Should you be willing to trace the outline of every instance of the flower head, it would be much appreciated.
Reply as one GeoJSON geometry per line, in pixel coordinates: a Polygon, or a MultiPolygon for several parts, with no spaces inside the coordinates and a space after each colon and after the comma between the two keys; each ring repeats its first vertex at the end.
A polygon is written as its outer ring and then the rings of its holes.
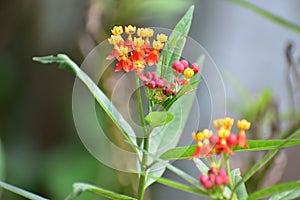
{"type": "Polygon", "coordinates": [[[114,26],[112,30],[111,31],[113,35],[118,36],[122,34],[123,32],[123,27],[121,26],[114,26]]]}

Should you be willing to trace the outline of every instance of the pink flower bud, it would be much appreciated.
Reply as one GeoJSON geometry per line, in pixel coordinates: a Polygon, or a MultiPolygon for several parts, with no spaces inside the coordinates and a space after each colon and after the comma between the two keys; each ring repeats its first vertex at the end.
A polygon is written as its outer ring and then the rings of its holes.
{"type": "Polygon", "coordinates": [[[211,181],[207,180],[209,181],[207,181],[202,185],[207,189],[211,189],[213,185],[211,181]]]}
{"type": "Polygon", "coordinates": [[[229,183],[229,179],[227,175],[221,178],[223,178],[223,183],[224,185],[228,185],[229,183]]]}
{"type": "Polygon", "coordinates": [[[177,66],[178,65],[182,63],[178,60],[177,60],[173,62],[172,67],[172,68],[176,70],[177,66]]]}
{"type": "Polygon", "coordinates": [[[184,69],[185,69],[183,64],[179,61],[174,61],[173,65],[172,63],[172,68],[177,71],[177,72],[181,74],[182,72],[183,74],[184,69]]]}
{"type": "Polygon", "coordinates": [[[209,180],[213,183],[214,183],[216,178],[215,174],[209,174],[209,180]]]}
{"type": "Polygon", "coordinates": [[[182,60],[180,61],[181,63],[184,67],[185,70],[188,66],[188,61],[186,60],[182,60]]]}
{"type": "Polygon", "coordinates": [[[231,133],[226,139],[227,144],[230,146],[235,146],[237,143],[237,138],[235,134],[231,133]]]}
{"type": "Polygon", "coordinates": [[[165,87],[163,91],[163,93],[167,96],[173,95],[172,94],[173,92],[171,88],[169,87],[165,87]]]}
{"type": "Polygon", "coordinates": [[[204,174],[202,174],[201,176],[200,174],[199,180],[202,185],[203,185],[208,181],[208,177],[204,174]]]}
{"type": "Polygon", "coordinates": [[[156,85],[154,81],[150,81],[147,86],[151,89],[154,89],[156,85]]]}
{"type": "Polygon", "coordinates": [[[159,79],[159,78],[156,73],[157,72],[152,72],[152,80],[155,81],[159,79]]]}
{"type": "Polygon", "coordinates": [[[194,72],[194,74],[198,73],[198,72],[200,68],[200,67],[197,63],[193,63],[190,67],[194,72]]]}
{"type": "Polygon", "coordinates": [[[219,186],[223,184],[223,177],[219,176],[218,175],[215,179],[215,184],[219,186]]]}
{"type": "Polygon", "coordinates": [[[217,175],[222,177],[227,176],[227,174],[225,170],[224,169],[220,169],[218,173],[219,174],[217,175]]]}
{"type": "Polygon", "coordinates": [[[155,84],[157,88],[162,88],[164,85],[164,81],[163,80],[159,80],[159,79],[155,81],[155,84]]]}

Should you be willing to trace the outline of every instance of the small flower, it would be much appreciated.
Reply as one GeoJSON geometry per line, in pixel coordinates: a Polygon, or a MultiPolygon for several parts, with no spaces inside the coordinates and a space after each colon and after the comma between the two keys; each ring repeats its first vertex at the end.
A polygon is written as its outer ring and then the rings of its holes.
{"type": "Polygon", "coordinates": [[[228,130],[230,131],[232,126],[234,122],[234,119],[232,118],[226,117],[225,119],[224,117],[223,123],[223,127],[228,130]]]}
{"type": "Polygon", "coordinates": [[[111,31],[113,35],[118,36],[122,34],[123,33],[123,29],[122,26],[114,26],[112,30],[111,31]]]}
{"type": "Polygon", "coordinates": [[[153,49],[149,54],[146,60],[147,61],[149,66],[152,66],[153,64],[157,64],[157,63],[159,59],[160,54],[160,50],[163,46],[163,44],[161,42],[157,41],[154,40],[153,43],[153,49]]]}
{"type": "Polygon", "coordinates": [[[237,122],[237,126],[239,129],[244,131],[249,129],[251,125],[251,123],[244,119],[242,120],[238,120],[237,122]]]}
{"type": "Polygon", "coordinates": [[[192,69],[188,68],[187,67],[184,71],[184,76],[185,74],[186,80],[187,80],[192,77],[194,76],[194,71],[192,69]]]}
{"type": "Polygon", "coordinates": [[[213,123],[217,130],[218,130],[223,127],[224,121],[224,119],[217,119],[213,121],[213,123]]]}
{"type": "Polygon", "coordinates": [[[128,72],[132,70],[132,63],[130,59],[128,57],[128,47],[125,47],[121,46],[118,51],[118,52],[120,56],[119,61],[116,65],[116,69],[115,70],[116,72],[122,70],[120,69],[124,69],[125,72],[128,72]]]}
{"type": "Polygon", "coordinates": [[[135,33],[136,31],[136,26],[128,25],[130,26],[125,26],[125,33],[129,35],[131,35],[135,33]]]}
{"type": "Polygon", "coordinates": [[[164,43],[166,42],[168,37],[164,34],[157,34],[157,37],[156,38],[159,42],[164,43]]]}
{"type": "Polygon", "coordinates": [[[230,131],[224,128],[222,128],[217,131],[218,135],[221,139],[227,138],[229,136],[230,132],[230,131]]]}

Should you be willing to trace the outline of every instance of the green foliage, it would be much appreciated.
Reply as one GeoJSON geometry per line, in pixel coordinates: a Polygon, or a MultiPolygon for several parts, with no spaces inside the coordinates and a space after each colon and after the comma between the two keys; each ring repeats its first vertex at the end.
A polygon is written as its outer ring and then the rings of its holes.
{"type": "Polygon", "coordinates": [[[246,1],[242,0],[226,0],[228,1],[244,7],[255,12],[256,13],[278,24],[282,26],[298,33],[300,33],[300,26],[298,25],[281,18],[267,11],[252,4],[246,1]]]}
{"type": "Polygon", "coordinates": [[[92,93],[99,104],[119,129],[123,135],[128,141],[129,143],[133,144],[137,143],[134,137],[131,136],[135,135],[135,134],[133,130],[130,125],[129,125],[111,102],[106,96],[98,87],[87,74],[80,69],[69,57],[63,54],[58,54],[57,56],[35,57],[32,59],[34,60],[45,64],[50,63],[59,63],[60,68],[69,70],[75,73],[80,80],[87,86],[91,93],[92,93]]]}
{"type": "Polygon", "coordinates": [[[197,158],[193,158],[193,160],[197,168],[201,174],[207,174],[207,173],[209,169],[207,165],[201,160],[197,158]]]}
{"type": "Polygon", "coordinates": [[[269,199],[277,199],[284,200],[293,199],[300,196],[300,191],[299,193],[300,186],[300,182],[290,182],[288,183],[284,183],[272,186],[261,190],[253,193],[248,197],[248,200],[254,200],[269,196],[272,195],[274,196],[269,199]],[[290,196],[292,191],[297,191],[297,195],[295,192],[291,199],[290,196]],[[278,194],[279,192],[280,194],[280,195],[278,194]]]}
{"type": "MultiPolygon", "coordinates": [[[[243,183],[239,185],[236,190],[236,195],[239,200],[246,200],[248,196],[248,194],[244,183],[243,183]]],[[[231,171],[232,182],[233,180],[233,186],[235,186],[238,182],[242,180],[241,173],[239,168],[237,168],[231,171]]]]}
{"type": "Polygon", "coordinates": [[[151,178],[156,180],[156,182],[157,182],[170,187],[183,191],[195,194],[202,196],[208,196],[207,193],[200,189],[189,186],[186,185],[181,183],[170,180],[165,178],[157,177],[150,175],[149,175],[151,178]]]}
{"type": "Polygon", "coordinates": [[[171,113],[165,112],[150,112],[145,118],[147,124],[152,128],[162,126],[167,124],[173,120],[174,118],[174,117],[171,113]]]}
{"type": "Polygon", "coordinates": [[[194,6],[191,6],[184,16],[177,24],[169,37],[167,42],[164,47],[161,54],[161,58],[159,61],[158,66],[156,71],[158,75],[162,78],[166,78],[167,82],[170,83],[173,81],[172,64],[175,60],[179,60],[185,44],[186,38],[190,29],[192,19],[194,10],[194,6]]]}
{"type": "MultiPolygon", "coordinates": [[[[239,152],[244,151],[254,151],[269,150],[273,150],[277,148],[279,144],[285,143],[279,148],[284,148],[298,145],[300,144],[300,140],[296,139],[295,139],[287,141],[285,140],[248,140],[249,147],[248,148],[244,148],[236,147],[235,151],[239,152]]],[[[195,152],[196,146],[197,145],[190,145],[192,146],[187,146],[177,147],[169,150],[165,152],[161,155],[161,159],[168,160],[186,159],[190,158],[193,153],[195,152]]]]}
{"type": "Polygon", "coordinates": [[[84,183],[74,183],[73,186],[73,191],[68,196],[65,200],[70,200],[74,199],[78,196],[83,192],[85,191],[89,191],[112,200],[136,200],[136,198],[131,197],[113,192],[105,189],[88,184],[84,183]]]}
{"type": "MultiPolygon", "coordinates": [[[[270,200],[288,200],[295,199],[299,197],[300,197],[300,188],[296,189],[294,189],[286,188],[286,189],[280,192],[278,192],[278,190],[273,193],[276,193],[272,195],[269,199],[270,200]]],[[[298,181],[297,183],[299,183],[298,181]]]]}
{"type": "Polygon", "coordinates": [[[269,161],[279,152],[282,147],[286,144],[294,137],[300,133],[300,130],[299,130],[294,133],[288,138],[287,139],[282,141],[277,147],[277,148],[271,151],[270,151],[259,161],[250,169],[246,172],[241,180],[235,185],[234,190],[235,191],[239,186],[239,185],[244,183],[250,178],[260,169],[269,161]]]}
{"type": "Polygon", "coordinates": [[[47,199],[32,193],[19,188],[11,185],[4,182],[0,181],[0,187],[2,187],[4,189],[14,193],[31,200],[47,200],[47,199]]]}

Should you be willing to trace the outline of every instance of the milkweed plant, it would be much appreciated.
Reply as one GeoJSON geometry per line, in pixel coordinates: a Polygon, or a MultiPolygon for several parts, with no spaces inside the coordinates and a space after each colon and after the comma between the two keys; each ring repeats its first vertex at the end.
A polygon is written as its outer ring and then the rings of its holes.
{"type": "MultiPolygon", "coordinates": [[[[198,60],[190,62],[181,56],[190,27],[193,15],[194,7],[192,6],[178,23],[170,35],[157,32],[150,28],[140,28],[132,25],[112,27],[108,42],[111,47],[111,52],[106,56],[106,60],[116,60],[115,73],[125,72],[135,74],[137,95],[140,123],[142,133],[134,133],[143,136],[139,141],[129,133],[132,129],[119,112],[110,101],[85,72],[80,68],[66,55],[60,53],[56,56],[34,57],[33,60],[44,64],[51,63],[58,63],[61,69],[69,70],[85,84],[99,104],[116,125],[126,141],[131,147],[137,156],[136,166],[139,179],[137,194],[132,197],[107,190],[103,188],[85,183],[74,183],[73,190],[65,199],[75,199],[81,192],[90,191],[109,199],[120,200],[142,200],[146,189],[155,182],[189,193],[214,199],[239,200],[247,199],[252,200],[268,197],[272,199],[290,199],[300,196],[300,182],[296,181],[276,185],[248,194],[245,182],[261,169],[283,148],[299,144],[300,141],[293,138],[298,134],[299,130],[286,139],[278,140],[247,140],[246,134],[251,134],[251,123],[246,119],[234,120],[231,116],[213,120],[214,130],[207,129],[201,130],[196,130],[191,134],[190,141],[195,141],[193,145],[170,148],[158,154],[150,151],[152,145],[156,145],[151,136],[155,130],[163,130],[160,127],[182,123],[176,116],[177,102],[184,98],[189,99],[194,98],[200,79],[201,70],[205,67],[204,56],[200,54],[198,60]],[[269,151],[242,175],[239,168],[231,169],[230,164],[230,156],[239,152],[252,151],[261,151],[259,150],[269,151]],[[194,177],[173,165],[169,161],[186,158],[186,162],[193,162],[199,171],[199,175],[194,177]],[[186,184],[162,177],[166,168],[187,182],[186,184]],[[161,173],[155,173],[153,167],[160,163],[161,173]],[[142,101],[142,94],[144,94],[147,101],[142,101]]],[[[3,182],[0,186],[6,189],[19,194],[30,199],[46,199],[37,195],[25,191],[3,182]]],[[[166,131],[162,131],[157,134],[169,134],[165,137],[173,136],[166,131]]]]}

